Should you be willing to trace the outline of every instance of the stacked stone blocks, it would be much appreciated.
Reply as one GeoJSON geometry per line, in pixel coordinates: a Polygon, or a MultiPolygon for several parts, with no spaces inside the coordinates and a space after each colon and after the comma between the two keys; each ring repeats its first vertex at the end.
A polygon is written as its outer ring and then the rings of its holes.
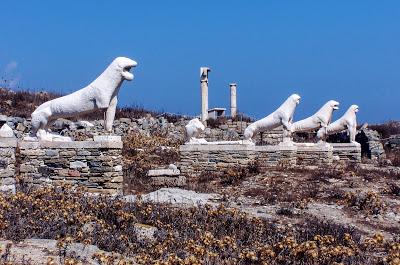
{"type": "Polygon", "coordinates": [[[257,163],[260,170],[265,171],[274,166],[286,166],[288,167],[297,165],[312,166],[316,165],[320,166],[332,164],[334,152],[338,155],[341,160],[348,162],[360,162],[361,156],[361,150],[359,146],[347,144],[347,148],[335,148],[329,144],[304,144],[284,145],[286,144],[261,146],[234,144],[221,144],[193,145],[189,144],[180,146],[180,152],[181,158],[179,164],[181,174],[189,177],[194,176],[198,176],[204,172],[218,172],[225,169],[234,168],[238,166],[248,166],[253,163],[257,163]]]}
{"type": "MultiPolygon", "coordinates": [[[[39,186],[47,184],[53,184],[57,185],[63,183],[84,187],[90,192],[113,194],[122,194],[123,171],[122,168],[122,141],[84,141],[62,142],[47,142],[45,141],[33,142],[22,141],[18,142],[14,140],[14,147],[3,147],[7,141],[1,138],[0,145],[0,161],[4,161],[8,158],[8,168],[5,169],[0,167],[0,176],[8,176],[5,183],[10,183],[10,177],[15,184],[15,177],[18,173],[25,183],[35,186],[39,186]]],[[[1,186],[4,187],[4,181],[1,186]]]]}
{"type": "Polygon", "coordinates": [[[15,192],[15,178],[16,160],[16,156],[17,140],[12,138],[1,138],[0,143],[0,191],[3,192],[11,192],[11,193],[15,192]]]}

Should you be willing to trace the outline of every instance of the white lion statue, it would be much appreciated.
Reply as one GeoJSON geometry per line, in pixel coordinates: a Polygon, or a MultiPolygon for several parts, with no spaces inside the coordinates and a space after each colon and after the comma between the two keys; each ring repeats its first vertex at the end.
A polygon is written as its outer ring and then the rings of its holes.
{"type": "Polygon", "coordinates": [[[45,131],[52,122],[59,118],[66,118],[88,113],[92,112],[98,109],[105,109],[105,131],[111,132],[117,104],[117,96],[122,83],[125,80],[131,81],[134,77],[130,70],[138,64],[134,61],[125,57],[118,57],[110,64],[100,76],[87,86],[71,94],[48,101],[42,104],[31,114],[32,124],[31,136],[36,136],[40,139],[44,137],[46,141],[54,138],[54,140],[65,140],[60,136],[56,136],[45,131]]]}
{"type": "Polygon", "coordinates": [[[357,125],[356,114],[359,110],[359,107],[356,105],[351,105],[342,117],[327,126],[326,130],[322,129],[322,128],[318,131],[317,136],[320,140],[325,138],[327,134],[332,134],[346,130],[347,130],[347,132],[350,137],[350,142],[353,143],[358,144],[355,140],[356,135],[357,131],[357,125]]]}
{"type": "Polygon", "coordinates": [[[282,125],[286,131],[290,130],[291,128],[294,112],[296,108],[300,101],[300,96],[296,94],[293,94],[275,111],[266,117],[255,122],[250,124],[244,131],[244,139],[247,140],[252,141],[252,139],[257,133],[262,132],[269,131],[282,125]]]}
{"type": "Polygon", "coordinates": [[[187,143],[192,144],[204,144],[208,142],[205,139],[201,138],[197,138],[200,134],[202,132],[205,130],[205,125],[197,118],[191,119],[185,127],[186,131],[187,143]]]}
{"type": "Polygon", "coordinates": [[[327,126],[330,124],[333,112],[333,111],[338,109],[339,107],[339,102],[338,102],[334,100],[330,100],[325,104],[313,115],[305,119],[296,122],[292,124],[291,132],[303,132],[314,131],[320,128],[324,130],[326,130],[327,126]]]}

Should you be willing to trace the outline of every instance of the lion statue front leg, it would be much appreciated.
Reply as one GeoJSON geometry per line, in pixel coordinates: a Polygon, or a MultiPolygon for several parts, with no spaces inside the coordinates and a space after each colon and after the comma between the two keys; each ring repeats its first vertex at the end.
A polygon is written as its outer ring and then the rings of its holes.
{"type": "Polygon", "coordinates": [[[110,102],[110,104],[108,108],[107,109],[105,116],[105,128],[106,132],[110,133],[112,130],[113,123],[115,116],[118,99],[117,101],[117,96],[115,96],[110,102]]]}

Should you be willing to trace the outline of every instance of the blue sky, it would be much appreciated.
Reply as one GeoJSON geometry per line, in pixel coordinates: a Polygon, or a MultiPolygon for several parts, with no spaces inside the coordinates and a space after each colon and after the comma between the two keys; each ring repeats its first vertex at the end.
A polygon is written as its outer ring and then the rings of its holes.
{"type": "Polygon", "coordinates": [[[291,93],[298,92],[303,98],[295,113],[295,120],[311,115],[329,99],[337,99],[341,104],[341,108],[335,115],[336,119],[352,104],[360,105],[359,121],[376,122],[400,120],[400,1],[269,1],[263,0],[241,1],[180,1],[176,0],[164,1],[14,1],[2,0],[1,4],[2,16],[0,50],[0,75],[12,80],[11,86],[36,90],[49,90],[66,93],[71,92],[87,85],[102,72],[115,56],[126,56],[138,61],[134,81],[124,83],[120,93],[120,105],[139,105],[150,109],[194,115],[200,112],[199,66],[209,66],[212,70],[209,81],[210,107],[229,107],[229,83],[234,82],[238,83],[238,107],[240,111],[257,118],[265,116],[276,109],[291,93]]]}

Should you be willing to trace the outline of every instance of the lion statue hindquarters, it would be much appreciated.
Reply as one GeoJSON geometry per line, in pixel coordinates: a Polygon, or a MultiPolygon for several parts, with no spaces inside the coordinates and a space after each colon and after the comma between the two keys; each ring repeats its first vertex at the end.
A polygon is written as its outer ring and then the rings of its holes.
{"type": "Polygon", "coordinates": [[[350,138],[350,142],[358,144],[355,140],[356,135],[357,131],[357,125],[356,114],[359,110],[359,107],[356,105],[351,105],[342,117],[327,126],[326,130],[324,130],[320,129],[317,134],[318,139],[324,139],[327,135],[337,133],[346,130],[350,138]]]}
{"type": "Polygon", "coordinates": [[[206,140],[202,138],[198,138],[201,132],[203,132],[205,129],[205,125],[197,118],[193,118],[195,119],[190,120],[187,125],[185,125],[186,134],[186,138],[187,144],[204,144],[208,142],[206,140]]]}
{"type": "Polygon", "coordinates": [[[45,131],[52,122],[59,118],[68,118],[93,112],[98,109],[106,109],[105,117],[105,130],[109,133],[112,129],[112,125],[114,120],[117,103],[117,96],[121,85],[124,80],[132,81],[134,77],[130,70],[138,64],[134,61],[125,57],[118,57],[110,64],[100,76],[87,86],[71,94],[48,101],[42,104],[31,114],[32,124],[31,136],[41,138],[47,136],[46,140],[52,140],[45,131]]]}
{"type": "Polygon", "coordinates": [[[286,131],[290,131],[293,119],[294,112],[296,108],[300,101],[300,96],[296,94],[293,94],[275,111],[266,117],[255,122],[250,124],[244,131],[244,139],[247,140],[253,141],[253,139],[258,133],[267,131],[272,130],[282,125],[286,131]]]}
{"type": "Polygon", "coordinates": [[[292,126],[292,132],[307,132],[314,131],[321,128],[321,129],[326,130],[327,126],[330,124],[333,112],[333,111],[338,109],[339,107],[339,102],[338,102],[334,100],[330,100],[325,104],[313,115],[307,118],[293,123],[292,126]]]}

